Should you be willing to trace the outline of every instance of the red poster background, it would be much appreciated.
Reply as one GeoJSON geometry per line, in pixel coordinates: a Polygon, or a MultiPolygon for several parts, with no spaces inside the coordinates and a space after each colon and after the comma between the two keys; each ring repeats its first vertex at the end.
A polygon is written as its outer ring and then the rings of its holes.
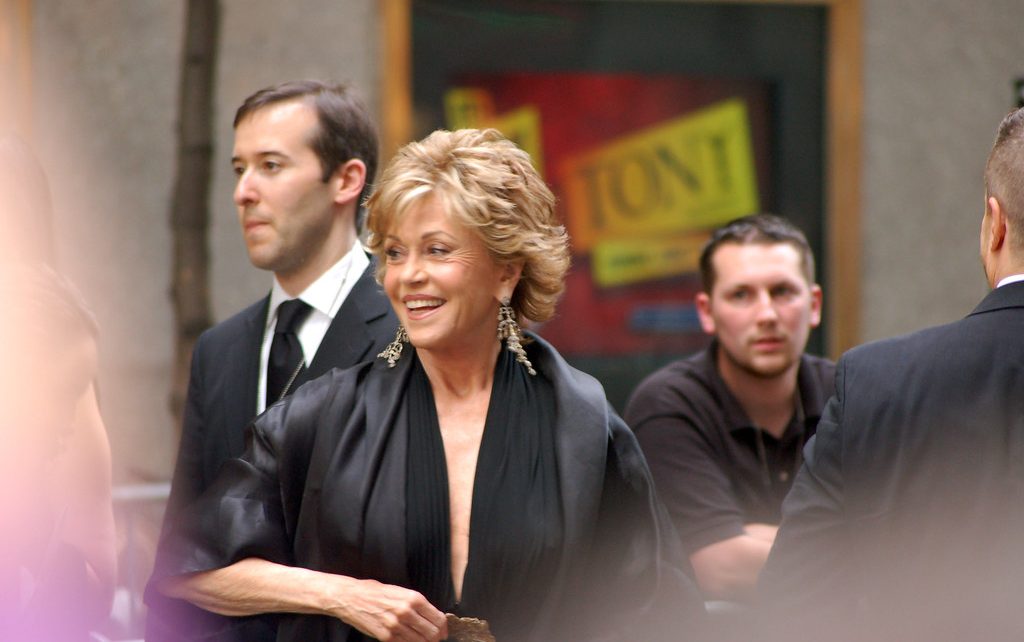
{"type": "MultiPolygon", "coordinates": [[[[749,120],[762,210],[771,208],[768,135],[770,87],[762,81],[665,75],[566,73],[504,73],[500,74],[466,74],[455,79],[454,86],[484,89],[491,94],[498,115],[529,104],[540,112],[543,164],[549,174],[544,177],[563,203],[562,179],[557,173],[563,159],[728,98],[739,98],[745,103],[749,120]]],[[[700,284],[695,272],[624,286],[601,288],[592,282],[589,256],[574,249],[573,263],[556,317],[535,329],[566,355],[620,355],[634,353],[688,353],[705,342],[691,304],[700,284]]]]}

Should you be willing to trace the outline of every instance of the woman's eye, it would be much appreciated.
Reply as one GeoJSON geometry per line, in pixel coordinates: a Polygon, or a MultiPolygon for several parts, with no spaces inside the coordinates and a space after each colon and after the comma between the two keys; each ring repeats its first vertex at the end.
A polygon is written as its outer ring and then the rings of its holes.
{"type": "Polygon", "coordinates": [[[441,246],[430,246],[427,251],[430,255],[439,256],[446,255],[449,251],[447,247],[441,246]]]}
{"type": "Polygon", "coordinates": [[[392,262],[396,260],[400,257],[401,254],[398,248],[393,247],[389,247],[384,250],[384,255],[387,261],[392,262]]]}

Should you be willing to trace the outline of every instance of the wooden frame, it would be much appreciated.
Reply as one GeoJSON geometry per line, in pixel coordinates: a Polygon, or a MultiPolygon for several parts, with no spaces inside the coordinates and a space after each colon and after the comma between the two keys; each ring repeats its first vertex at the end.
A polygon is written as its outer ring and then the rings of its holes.
{"type": "MultiPolygon", "coordinates": [[[[834,357],[860,342],[861,322],[861,198],[863,63],[862,0],[687,0],[691,2],[781,4],[822,6],[827,9],[826,145],[826,203],[825,224],[829,279],[825,285],[825,299],[830,320],[827,340],[828,352],[834,357]]],[[[411,0],[378,0],[381,27],[382,61],[380,72],[380,94],[382,133],[382,151],[386,159],[409,139],[412,131],[411,34],[411,0]]]]}
{"type": "Polygon", "coordinates": [[[15,132],[27,140],[31,140],[32,128],[32,56],[31,43],[32,21],[32,0],[0,0],[0,94],[6,97],[13,96],[14,100],[6,100],[0,103],[0,129],[15,132]]]}

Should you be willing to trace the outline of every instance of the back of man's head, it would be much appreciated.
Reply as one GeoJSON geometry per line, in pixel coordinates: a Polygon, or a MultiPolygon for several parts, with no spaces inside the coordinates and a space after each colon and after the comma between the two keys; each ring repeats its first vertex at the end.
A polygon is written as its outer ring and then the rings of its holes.
{"type": "Polygon", "coordinates": [[[800,255],[802,269],[808,284],[814,284],[815,264],[813,254],[806,238],[802,231],[785,219],[771,214],[757,214],[735,219],[714,230],[702,250],[699,262],[703,292],[711,294],[716,278],[713,260],[714,254],[722,245],[730,243],[742,245],[749,244],[771,245],[785,242],[795,247],[800,255]]]}
{"type": "Polygon", "coordinates": [[[1009,239],[1017,248],[1024,248],[1024,108],[1020,108],[1007,115],[1000,124],[995,141],[985,168],[985,185],[987,197],[993,197],[999,202],[1008,220],[1010,230],[1009,239]]]}
{"type": "Polygon", "coordinates": [[[322,179],[325,183],[339,166],[351,159],[360,159],[366,165],[366,182],[359,202],[367,196],[376,173],[378,161],[378,140],[376,128],[363,101],[347,83],[329,84],[316,80],[299,80],[286,82],[262,89],[249,96],[236,111],[233,124],[236,129],[240,122],[253,113],[267,106],[289,101],[304,100],[316,111],[319,128],[309,144],[319,158],[322,170],[322,179]]]}

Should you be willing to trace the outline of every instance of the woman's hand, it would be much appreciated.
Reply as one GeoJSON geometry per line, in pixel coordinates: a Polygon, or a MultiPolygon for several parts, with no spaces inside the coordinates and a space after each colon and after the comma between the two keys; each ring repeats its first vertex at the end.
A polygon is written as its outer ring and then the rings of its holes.
{"type": "Polygon", "coordinates": [[[343,602],[331,610],[332,614],[371,637],[386,642],[396,641],[409,642],[437,642],[447,638],[446,616],[429,603],[420,593],[398,586],[380,583],[374,580],[352,580],[356,583],[346,590],[343,602]]]}

